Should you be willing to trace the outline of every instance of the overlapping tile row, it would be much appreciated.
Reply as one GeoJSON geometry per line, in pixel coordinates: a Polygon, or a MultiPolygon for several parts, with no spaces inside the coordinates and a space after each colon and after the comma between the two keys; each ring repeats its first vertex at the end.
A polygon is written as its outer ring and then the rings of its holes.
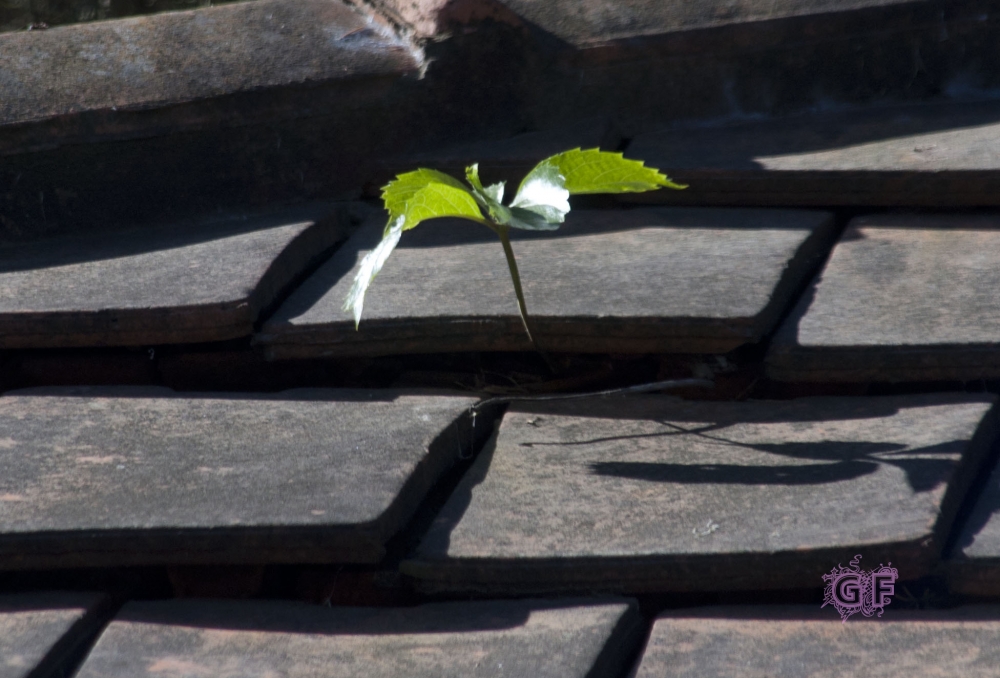
{"type": "Polygon", "coordinates": [[[100,594],[78,593],[41,592],[0,595],[0,675],[4,678],[52,678],[69,675],[79,657],[114,611],[108,598],[100,594]]]}
{"type": "Polygon", "coordinates": [[[504,415],[495,445],[484,450],[442,510],[412,558],[401,565],[424,591],[469,591],[502,595],[584,590],[643,592],[819,588],[822,574],[861,553],[865,563],[891,562],[905,579],[917,579],[934,570],[967,487],[982,470],[998,432],[994,396],[931,394],[872,398],[817,398],[739,403],[688,402],[663,396],[516,405],[504,415]]]}
{"type": "MultiPolygon", "coordinates": [[[[627,203],[678,205],[790,206],[923,206],[940,208],[997,205],[1000,201],[994,188],[1000,175],[1000,105],[995,101],[962,103],[940,102],[871,107],[835,112],[813,112],[781,118],[721,120],[711,122],[677,123],[664,130],[643,132],[628,140],[625,155],[657,168],[688,186],[687,190],[617,195],[617,199],[627,203]]],[[[403,171],[418,166],[438,167],[460,174],[463,167],[477,161],[492,181],[518,179],[546,155],[580,146],[614,149],[616,140],[627,133],[615,126],[603,127],[599,118],[577,124],[574,138],[561,129],[520,135],[503,140],[447,148],[395,160],[376,179],[388,179],[389,169],[403,171]]]]}
{"type": "Polygon", "coordinates": [[[519,40],[519,57],[509,65],[524,82],[522,113],[541,126],[557,127],[567,119],[604,113],[623,121],[630,130],[653,129],[667,121],[767,116],[876,101],[920,100],[943,96],[989,96],[988,88],[996,86],[996,8],[987,0],[956,0],[944,3],[909,0],[829,0],[824,2],[707,0],[695,3],[676,0],[560,0],[542,3],[531,0],[475,0],[458,4],[441,0],[373,0],[373,5],[420,36],[466,35],[471,31],[502,27],[519,40]]]}
{"type": "Polygon", "coordinates": [[[634,602],[623,599],[599,599],[533,600],[431,604],[412,608],[330,608],[278,602],[221,602],[191,601],[132,603],[126,605],[103,633],[76,675],[82,678],[132,678],[198,671],[217,676],[267,675],[393,678],[432,676],[536,676],[540,678],[586,678],[621,675],[646,630],[634,602]]]}
{"type": "Polygon", "coordinates": [[[992,213],[972,216],[942,214],[917,216],[887,214],[862,217],[852,220],[836,245],[825,267],[776,334],[767,357],[768,375],[786,381],[894,382],[944,380],[976,381],[1000,378],[1000,269],[1000,216],[992,213]]]}
{"type": "Polygon", "coordinates": [[[216,341],[249,336],[260,313],[274,303],[294,280],[350,234],[353,228],[348,207],[331,203],[307,205],[271,213],[239,215],[94,235],[67,236],[0,247],[0,348],[35,348],[152,345],[216,341]]]}
{"type": "Polygon", "coordinates": [[[145,564],[306,562],[311,563],[377,563],[385,554],[385,543],[409,521],[432,484],[462,456],[467,456],[489,428],[489,415],[480,411],[479,426],[473,429],[468,410],[475,398],[408,394],[390,391],[295,390],[274,394],[179,394],[160,387],[17,390],[0,398],[0,569],[89,567],[145,564]]]}
{"type": "MultiPolygon", "coordinates": [[[[595,353],[721,353],[757,341],[770,332],[802,283],[824,257],[835,232],[832,215],[817,211],[707,209],[576,210],[558,232],[517,232],[512,239],[534,333],[541,350],[595,353]]],[[[378,213],[267,320],[255,340],[270,358],[310,358],[342,355],[387,355],[424,352],[532,350],[521,324],[506,262],[497,239],[489,230],[469,221],[433,220],[406,234],[368,292],[359,329],[342,305],[364,255],[378,243],[384,227],[384,215],[378,213]]]]}

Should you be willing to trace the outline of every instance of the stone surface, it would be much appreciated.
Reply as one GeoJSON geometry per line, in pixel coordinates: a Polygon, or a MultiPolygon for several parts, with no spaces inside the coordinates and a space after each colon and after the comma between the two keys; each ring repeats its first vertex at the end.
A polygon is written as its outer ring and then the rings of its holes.
{"type": "Polygon", "coordinates": [[[1000,466],[996,466],[975,500],[974,507],[963,523],[956,526],[958,538],[952,549],[951,557],[946,563],[950,590],[973,595],[1000,595],[1000,466]]]}
{"type": "Polygon", "coordinates": [[[46,593],[0,594],[0,678],[54,678],[67,675],[73,665],[67,663],[82,649],[82,645],[91,639],[110,610],[105,610],[106,599],[98,594],[70,593],[46,593]]]}
{"type": "Polygon", "coordinates": [[[855,219],[844,232],[823,271],[776,334],[767,358],[769,376],[784,381],[885,381],[976,380],[1000,377],[1000,298],[994,292],[1000,284],[1000,217],[993,215],[971,216],[921,216],[877,215],[855,219]]]}
{"type": "MultiPolygon", "coordinates": [[[[510,0],[503,8],[523,7],[525,23],[549,51],[529,62],[548,65],[522,79],[530,86],[524,104],[537,130],[570,119],[604,114],[617,120],[627,137],[646,131],[662,130],[666,125],[762,119],[854,106],[947,99],[967,101],[994,97],[1000,78],[1000,56],[995,39],[1000,16],[991,0],[916,1],[892,3],[871,2],[667,1],[616,2],[612,0],[562,1],[510,0]]],[[[761,204],[750,186],[746,204],[761,204]]],[[[709,187],[712,176],[700,176],[698,186],[709,187]]],[[[695,192],[684,197],[694,202],[695,192]]]]}
{"type": "Polygon", "coordinates": [[[504,417],[494,451],[485,449],[449,500],[412,558],[402,566],[424,589],[502,593],[546,590],[679,591],[820,587],[822,573],[860,553],[866,562],[892,562],[904,580],[924,575],[937,558],[959,504],[997,433],[993,399],[954,393],[874,398],[818,398],[740,403],[697,403],[662,396],[513,406],[504,417]]]}
{"type": "Polygon", "coordinates": [[[0,34],[0,183],[0,240],[24,240],[55,232],[88,231],[111,223],[149,223],[207,212],[347,195],[360,184],[359,169],[387,147],[398,153],[405,131],[393,120],[410,117],[404,98],[413,91],[400,83],[423,67],[420,53],[367,13],[338,0],[263,0],[35,31],[0,34]]]}
{"type": "Polygon", "coordinates": [[[805,2],[798,0],[711,0],[693,3],[682,0],[556,0],[501,0],[503,4],[525,20],[575,47],[588,47],[612,41],[733,24],[772,20],[804,15],[849,12],[865,8],[904,4],[915,4],[913,0],[813,0],[805,2]]]}
{"type": "MultiPolygon", "coordinates": [[[[796,289],[825,253],[833,228],[831,216],[822,212],[750,210],[654,210],[573,211],[559,231],[511,234],[535,337],[543,350],[582,352],[665,352],[722,353],[759,339],[771,329],[796,289]]],[[[359,332],[342,305],[362,258],[380,239],[385,219],[380,214],[364,227],[286,301],[255,338],[272,358],[489,350],[532,350],[521,323],[502,248],[494,233],[468,221],[436,220],[407,232],[368,292],[359,332]]]]}
{"type": "Polygon", "coordinates": [[[260,312],[272,304],[291,282],[351,232],[352,226],[344,210],[332,204],[316,204],[272,213],[185,223],[97,235],[64,237],[0,247],[0,348],[24,348],[169,344],[223,340],[249,335],[260,312]]]}
{"type": "MultiPolygon", "coordinates": [[[[344,3],[325,0],[258,0],[185,12],[174,12],[49,30],[0,34],[0,91],[11,94],[0,108],[0,127],[71,116],[63,122],[61,139],[37,139],[43,147],[106,134],[120,137],[128,123],[143,120],[128,113],[151,107],[162,107],[282,85],[313,83],[325,80],[393,74],[419,67],[411,49],[387,30],[344,3]],[[80,115],[87,111],[103,113],[96,120],[80,115]]],[[[0,154],[24,150],[26,138],[5,130],[0,137],[0,154]]],[[[188,126],[194,128],[207,120],[188,119],[188,126]]]]}
{"type": "Polygon", "coordinates": [[[14,391],[0,398],[0,568],[103,566],[154,563],[377,562],[384,554],[384,543],[406,524],[434,482],[488,429],[489,415],[481,413],[477,431],[470,431],[466,409],[476,399],[456,396],[408,395],[394,391],[302,389],[273,394],[180,394],[156,387],[81,387],[14,391]]]}
{"type": "Polygon", "coordinates": [[[1000,205],[1000,198],[994,188],[1000,175],[1000,104],[990,103],[940,103],[891,108],[877,107],[845,113],[804,115],[786,119],[739,123],[732,126],[680,129],[638,135],[627,149],[626,156],[643,160],[689,186],[687,192],[625,195],[627,201],[708,204],[769,205],[925,205],[934,207],[1000,205]]]}
{"type": "Polygon", "coordinates": [[[133,678],[172,675],[212,675],[220,678],[279,675],[291,678],[391,678],[517,676],[544,678],[577,678],[620,675],[641,639],[643,623],[634,604],[620,599],[591,599],[587,600],[479,602],[434,604],[411,608],[334,608],[288,603],[179,602],[129,603],[107,628],[77,674],[81,678],[133,678]]]}
{"type": "Polygon", "coordinates": [[[694,3],[677,0],[554,0],[373,0],[372,4],[408,27],[421,38],[439,35],[458,25],[477,23],[487,19],[515,24],[528,23],[574,47],[583,48],[613,41],[730,24],[771,20],[801,15],[847,12],[863,8],[902,4],[914,4],[914,0],[782,0],[762,2],[758,0],[710,0],[694,3]]]}
{"type": "Polygon", "coordinates": [[[845,623],[830,609],[779,607],[695,609],[663,615],[656,620],[635,678],[687,677],[740,678],[814,678],[853,675],[887,678],[896,676],[974,678],[995,677],[1000,648],[995,640],[1000,633],[1000,609],[995,606],[970,606],[944,611],[897,611],[890,602],[881,618],[852,617],[845,623]]]}

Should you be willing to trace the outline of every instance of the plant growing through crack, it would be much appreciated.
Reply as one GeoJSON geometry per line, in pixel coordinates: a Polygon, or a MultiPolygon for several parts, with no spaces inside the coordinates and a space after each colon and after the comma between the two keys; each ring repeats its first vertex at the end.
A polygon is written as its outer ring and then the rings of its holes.
{"type": "Polygon", "coordinates": [[[647,167],[640,161],[626,159],[619,153],[576,148],[542,160],[525,176],[509,204],[504,205],[505,182],[482,186],[477,163],[465,169],[467,185],[445,173],[423,168],[399,175],[382,189],[382,198],[389,217],[381,242],[365,256],[344,304],[344,311],[352,311],[357,328],[360,323],[366,291],[399,241],[402,233],[429,219],[444,217],[464,218],[490,228],[500,239],[510,273],[521,319],[529,340],[537,350],[538,346],[532,333],[518,269],[509,237],[511,228],[534,231],[559,229],[570,209],[569,195],[586,194],[644,192],[664,187],[682,189],[687,187],[673,182],[656,169],[647,167]]]}

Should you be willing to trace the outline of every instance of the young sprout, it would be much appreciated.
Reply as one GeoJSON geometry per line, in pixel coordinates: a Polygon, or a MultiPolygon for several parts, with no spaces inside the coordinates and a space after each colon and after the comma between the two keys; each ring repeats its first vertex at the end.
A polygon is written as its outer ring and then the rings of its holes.
{"type": "Polygon", "coordinates": [[[366,291],[399,241],[402,233],[429,219],[444,217],[464,218],[486,226],[495,232],[501,241],[513,284],[521,319],[529,340],[537,348],[531,329],[519,274],[509,237],[511,227],[526,230],[557,230],[570,210],[568,196],[582,194],[644,192],[666,187],[680,190],[687,187],[673,182],[655,168],[648,168],[640,161],[626,159],[619,153],[576,148],[542,160],[525,176],[512,200],[504,206],[505,181],[483,187],[478,174],[478,164],[466,168],[466,185],[446,173],[424,168],[399,175],[382,189],[382,198],[389,217],[382,240],[363,260],[344,304],[344,311],[352,311],[357,328],[360,323],[366,291]]]}

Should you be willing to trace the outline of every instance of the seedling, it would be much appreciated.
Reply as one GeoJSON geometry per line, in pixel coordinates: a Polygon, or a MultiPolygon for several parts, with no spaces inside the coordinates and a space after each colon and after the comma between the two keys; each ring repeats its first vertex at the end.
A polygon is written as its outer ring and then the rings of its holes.
{"type": "Polygon", "coordinates": [[[510,228],[536,231],[558,229],[570,210],[569,195],[586,194],[643,192],[666,187],[680,190],[687,187],[673,182],[655,168],[648,168],[640,161],[624,159],[623,154],[578,148],[543,159],[526,175],[510,203],[504,206],[505,181],[483,187],[479,177],[477,163],[465,169],[468,187],[448,174],[423,168],[399,175],[382,189],[382,198],[389,217],[381,242],[363,259],[358,273],[345,301],[344,311],[352,311],[357,328],[360,323],[366,291],[399,241],[402,233],[429,219],[444,217],[464,218],[491,228],[500,239],[511,276],[521,319],[529,340],[538,349],[532,333],[518,269],[509,238],[510,228]]]}

